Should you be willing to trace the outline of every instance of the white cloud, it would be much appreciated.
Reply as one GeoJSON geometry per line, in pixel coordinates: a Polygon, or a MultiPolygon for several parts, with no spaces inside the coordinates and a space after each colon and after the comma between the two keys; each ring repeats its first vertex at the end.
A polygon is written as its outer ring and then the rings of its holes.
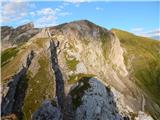
{"type": "Polygon", "coordinates": [[[56,8],[56,9],[54,10],[58,12],[62,10],[58,8],[56,8]]]}
{"type": "Polygon", "coordinates": [[[13,0],[10,2],[3,2],[2,5],[1,11],[2,9],[1,16],[1,22],[10,22],[21,19],[26,16],[28,15],[28,9],[29,7],[33,7],[33,4],[32,4],[25,2],[21,2],[21,0],[13,0]]]}
{"type": "Polygon", "coordinates": [[[92,0],[64,0],[65,2],[76,3],[88,2],[92,0]]]}
{"type": "Polygon", "coordinates": [[[36,27],[45,27],[52,26],[56,25],[56,19],[58,19],[54,16],[50,15],[48,16],[43,16],[38,19],[34,22],[36,27]]]}
{"type": "Polygon", "coordinates": [[[60,5],[64,7],[59,8],[61,7],[59,5],[58,8],[52,9],[54,8],[44,8],[40,10],[38,10],[34,12],[30,12],[30,16],[31,14],[34,18],[35,17],[39,18],[35,21],[35,26],[38,27],[45,27],[52,26],[57,24],[57,21],[58,17],[63,17],[71,15],[73,13],[69,12],[65,11],[65,12],[61,9],[65,7],[64,6],[69,5],[67,4],[61,4],[63,5],[60,5]]]}
{"type": "Polygon", "coordinates": [[[100,7],[96,7],[97,12],[98,11],[102,11],[104,9],[100,7]]]}
{"type": "Polygon", "coordinates": [[[35,12],[30,12],[31,17],[32,16],[35,16],[36,15],[35,12]]]}
{"type": "Polygon", "coordinates": [[[159,40],[160,40],[160,29],[156,29],[158,30],[154,30],[144,33],[145,36],[159,40]]]}
{"type": "Polygon", "coordinates": [[[2,15],[0,21],[3,25],[3,23],[12,22],[10,23],[15,22],[15,24],[25,23],[31,21],[35,24],[36,27],[45,27],[52,26],[57,24],[57,19],[60,17],[68,16],[72,14],[72,13],[65,11],[64,12],[65,6],[71,4],[67,2],[63,2],[60,6],[57,6],[57,8],[49,8],[51,7],[39,9],[35,10],[36,7],[34,3],[30,2],[22,2],[22,0],[12,0],[9,2],[3,2],[2,7],[0,11],[1,15],[2,15]]]}
{"type": "Polygon", "coordinates": [[[26,9],[26,5],[24,3],[21,2],[10,2],[10,3],[6,3],[6,4],[5,3],[2,9],[3,10],[3,13],[2,13],[3,15],[12,15],[18,12],[19,13],[25,12],[26,9]],[[19,12],[18,11],[19,11],[19,12]]]}
{"type": "Polygon", "coordinates": [[[55,11],[51,8],[44,8],[42,9],[37,11],[37,14],[40,15],[55,15],[55,11]]]}
{"type": "Polygon", "coordinates": [[[65,7],[66,6],[70,5],[69,4],[68,2],[64,2],[58,6],[57,7],[55,10],[56,11],[62,11],[65,7]]]}
{"type": "Polygon", "coordinates": [[[160,38],[160,29],[156,29],[147,31],[140,27],[136,27],[138,28],[134,28],[130,31],[133,33],[140,36],[149,37],[155,37],[155,36],[160,38]]]}
{"type": "Polygon", "coordinates": [[[147,34],[149,35],[160,36],[160,28],[159,30],[157,29],[158,30],[153,30],[146,33],[147,34]]]}
{"type": "Polygon", "coordinates": [[[56,14],[56,10],[55,10],[51,8],[43,8],[34,12],[30,12],[30,16],[31,14],[33,18],[34,16],[36,19],[34,22],[35,26],[38,27],[45,27],[52,26],[56,24],[56,18],[57,20],[56,14]]]}
{"type": "MultiPolygon", "coordinates": [[[[90,2],[97,2],[98,0],[64,0],[62,1],[75,4],[79,3],[90,2]]],[[[99,1],[107,2],[111,0],[99,0],[99,1]]]]}

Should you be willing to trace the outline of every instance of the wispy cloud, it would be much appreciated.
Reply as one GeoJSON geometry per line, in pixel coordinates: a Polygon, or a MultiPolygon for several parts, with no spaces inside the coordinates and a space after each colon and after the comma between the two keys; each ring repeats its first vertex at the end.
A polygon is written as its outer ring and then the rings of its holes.
{"type": "Polygon", "coordinates": [[[78,8],[78,6],[79,8],[81,3],[89,2],[93,2],[97,0],[64,0],[64,3],[66,3],[70,4],[68,3],[72,4],[76,5],[74,6],[78,8]]]}
{"type": "Polygon", "coordinates": [[[28,8],[33,7],[33,2],[32,4],[23,2],[19,1],[21,0],[15,1],[16,0],[9,2],[3,2],[2,5],[1,12],[2,10],[1,15],[2,15],[1,18],[1,22],[10,22],[21,19],[26,16],[28,15],[28,8]]]}
{"type": "Polygon", "coordinates": [[[43,16],[50,15],[55,15],[55,10],[54,10],[51,8],[44,8],[42,9],[37,11],[37,14],[40,15],[45,15],[43,16]]]}
{"type": "Polygon", "coordinates": [[[2,22],[8,22],[20,19],[21,18],[26,15],[27,15],[26,9],[26,5],[24,3],[18,2],[9,2],[11,3],[6,3],[2,5],[2,22]],[[18,15],[17,12],[19,11],[21,11],[18,15]]]}
{"type": "Polygon", "coordinates": [[[60,8],[56,8],[55,11],[59,11],[58,12],[62,10],[60,8]]]}
{"type": "Polygon", "coordinates": [[[146,34],[151,35],[156,35],[160,36],[160,28],[159,30],[155,30],[147,32],[146,34]]]}
{"type": "Polygon", "coordinates": [[[56,25],[56,19],[58,19],[54,16],[50,15],[48,16],[43,16],[36,20],[34,23],[36,27],[45,27],[52,26],[56,25]]]}
{"type": "Polygon", "coordinates": [[[141,27],[136,27],[138,28],[134,28],[130,31],[133,33],[137,35],[146,37],[155,38],[160,40],[160,29],[156,29],[147,31],[145,30],[141,27]]]}
{"type": "Polygon", "coordinates": [[[99,11],[103,11],[103,8],[99,7],[96,7],[96,10],[99,11]]]}
{"type": "Polygon", "coordinates": [[[64,0],[65,2],[76,3],[88,2],[92,0],[64,0]]]}
{"type": "Polygon", "coordinates": [[[34,22],[35,26],[38,27],[44,27],[51,26],[56,24],[56,18],[57,20],[56,14],[56,10],[55,10],[51,8],[43,8],[41,9],[34,12],[32,12],[34,11],[30,12],[30,14],[32,17],[36,17],[37,18],[34,22]]]}
{"type": "Polygon", "coordinates": [[[62,2],[62,4],[61,4],[55,8],[49,8],[51,7],[45,8],[37,9],[36,4],[35,4],[32,2],[24,2],[21,0],[10,0],[12,1],[4,2],[2,3],[2,7],[0,11],[1,17],[0,22],[3,23],[7,24],[8,23],[14,22],[18,24],[20,24],[32,21],[35,25],[37,27],[43,27],[52,26],[57,24],[57,20],[59,17],[63,17],[67,16],[72,15],[72,13],[65,10],[65,6],[69,5],[71,3],[66,2],[62,2]]]}
{"type": "Polygon", "coordinates": [[[39,19],[35,22],[37,27],[43,27],[52,26],[57,24],[57,20],[59,17],[63,17],[67,16],[72,15],[72,13],[65,10],[65,7],[69,5],[69,3],[65,2],[63,2],[63,3],[55,8],[44,8],[35,12],[30,13],[34,16],[39,16],[39,19]]]}
{"type": "Polygon", "coordinates": [[[65,12],[58,8],[52,9],[54,8],[45,8],[38,10],[34,12],[30,12],[30,15],[33,17],[37,17],[37,19],[38,20],[34,21],[36,27],[42,27],[53,26],[57,24],[57,21],[58,17],[63,17],[68,16],[72,14],[71,12],[65,12]]]}

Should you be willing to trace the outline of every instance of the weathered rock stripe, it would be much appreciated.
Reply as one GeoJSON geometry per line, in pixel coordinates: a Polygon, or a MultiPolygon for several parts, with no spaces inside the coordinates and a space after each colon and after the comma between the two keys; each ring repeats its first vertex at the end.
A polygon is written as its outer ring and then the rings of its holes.
{"type": "Polygon", "coordinates": [[[56,95],[58,102],[58,104],[61,109],[62,110],[63,110],[64,98],[65,94],[64,96],[64,83],[63,76],[58,63],[57,50],[57,48],[59,43],[58,41],[57,46],[55,43],[53,39],[52,39],[50,34],[48,30],[47,33],[48,31],[48,36],[49,36],[51,40],[50,43],[50,48],[51,56],[52,68],[54,72],[55,76],[56,84],[56,95]]]}
{"type": "Polygon", "coordinates": [[[13,113],[19,114],[21,112],[21,108],[23,104],[23,101],[25,96],[25,92],[27,88],[25,88],[23,92],[18,92],[17,89],[22,87],[23,85],[21,84],[24,84],[23,79],[26,75],[28,69],[34,56],[34,52],[32,50],[31,53],[28,55],[26,63],[26,66],[22,66],[22,69],[10,79],[7,85],[7,88],[9,88],[7,92],[6,96],[2,96],[2,101],[1,106],[2,104],[1,112],[1,116],[3,116],[13,113]],[[21,97],[19,96],[23,97],[22,99],[17,97],[21,97]]]}

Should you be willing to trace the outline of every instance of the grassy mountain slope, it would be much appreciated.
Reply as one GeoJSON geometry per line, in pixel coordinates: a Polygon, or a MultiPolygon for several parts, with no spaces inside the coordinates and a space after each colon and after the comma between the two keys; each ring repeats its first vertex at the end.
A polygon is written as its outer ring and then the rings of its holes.
{"type": "Polygon", "coordinates": [[[147,93],[149,97],[153,100],[159,105],[160,105],[160,91],[159,93],[160,87],[160,41],[158,41],[151,39],[143,37],[133,35],[133,34],[120,30],[116,29],[112,29],[113,32],[115,32],[119,39],[121,43],[122,47],[123,47],[126,49],[126,53],[124,54],[125,60],[125,64],[126,64],[128,69],[130,72],[131,76],[135,81],[135,82],[141,89],[147,93]]]}
{"type": "Polygon", "coordinates": [[[122,47],[124,47],[126,50],[127,51],[125,55],[125,64],[129,66],[129,64],[132,64],[132,68],[130,69],[133,69],[132,75],[135,76],[137,84],[144,88],[155,100],[160,104],[160,93],[158,92],[160,88],[160,41],[158,41],[147,38],[136,36],[130,33],[125,32],[120,30],[113,29],[113,30],[116,34],[120,40],[122,47]]]}

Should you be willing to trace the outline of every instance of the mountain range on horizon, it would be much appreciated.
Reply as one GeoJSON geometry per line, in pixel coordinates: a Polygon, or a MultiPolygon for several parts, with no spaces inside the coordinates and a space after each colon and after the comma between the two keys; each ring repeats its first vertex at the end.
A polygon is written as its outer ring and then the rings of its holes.
{"type": "Polygon", "coordinates": [[[44,28],[35,28],[32,22],[15,28],[7,26],[1,26],[1,84],[2,88],[1,113],[2,120],[86,120],[160,120],[160,41],[150,38],[138,36],[123,30],[114,28],[110,30],[95,24],[87,20],[80,20],[44,28]]]}
{"type": "MultiPolygon", "coordinates": [[[[31,24],[32,26],[34,26],[34,22],[30,22],[20,25],[16,27],[13,27],[13,26],[6,26],[6,25],[2,25],[1,28],[10,28],[10,29],[15,29],[21,26],[24,26],[28,24],[31,24]]],[[[155,40],[160,40],[160,39],[158,35],[150,36],[150,37],[148,37],[143,35],[142,36],[141,35],[137,35],[137,36],[141,36],[141,37],[147,37],[147,38],[150,38],[155,40]]],[[[49,28],[49,27],[55,27],[55,26],[58,26],[61,25],[60,23],[59,25],[51,26],[45,28],[49,28]]],[[[41,29],[45,27],[41,27],[41,28],[40,27],[39,28],[37,27],[35,29],[41,29]]],[[[119,29],[119,30],[126,31],[127,30],[119,29]]],[[[67,24],[67,23],[62,23],[62,24],[67,24]]],[[[133,31],[132,34],[136,35],[136,34],[134,34],[133,31]]],[[[77,20],[77,21],[80,21],[80,20],[77,20]]],[[[89,20],[86,20],[86,21],[89,21],[89,20]]],[[[114,29],[113,27],[112,29],[114,29]]],[[[85,21],[85,20],[84,20],[85,21]]],[[[102,27],[102,26],[101,27],[102,27]]],[[[117,28],[116,28],[117,29],[117,28]]],[[[130,33],[131,33],[131,32],[130,33]]]]}

